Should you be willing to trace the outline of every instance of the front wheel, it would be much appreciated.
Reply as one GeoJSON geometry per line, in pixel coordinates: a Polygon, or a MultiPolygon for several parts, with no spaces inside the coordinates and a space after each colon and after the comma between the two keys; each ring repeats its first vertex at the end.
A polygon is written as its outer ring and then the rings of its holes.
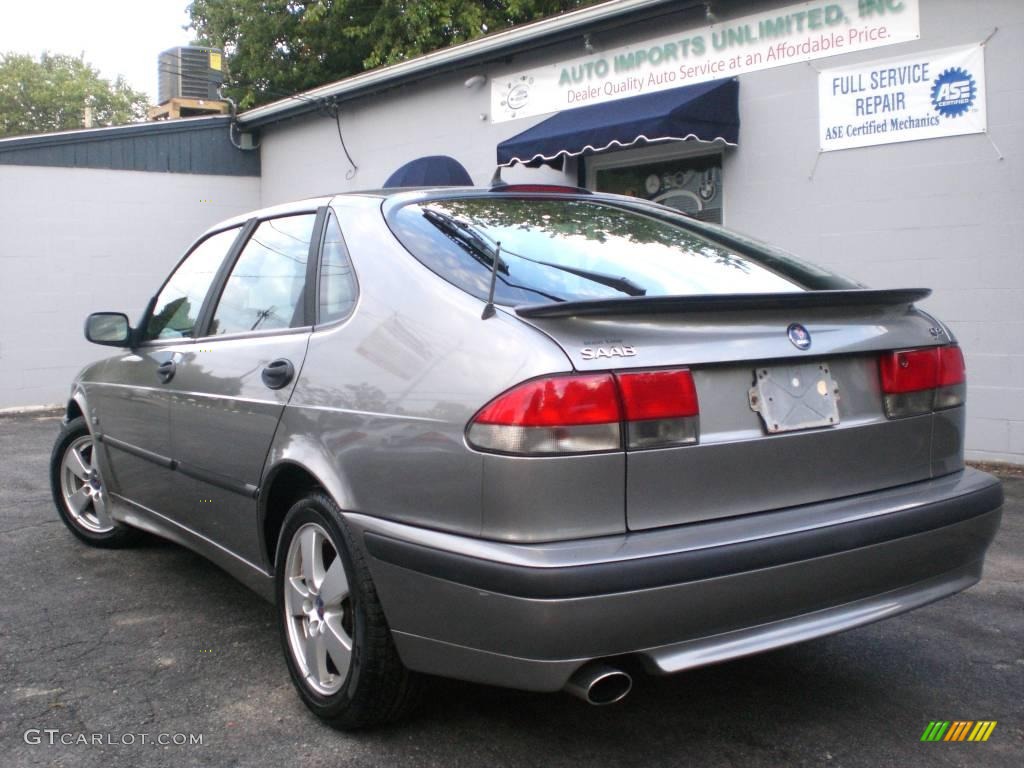
{"type": "Polygon", "coordinates": [[[51,455],[50,466],[51,492],[60,517],[71,532],[81,540],[95,547],[123,547],[135,543],[139,537],[139,531],[114,522],[108,513],[108,494],[96,458],[96,449],[93,438],[83,417],[78,417],[66,423],[59,434],[51,455]]]}
{"type": "Polygon", "coordinates": [[[305,704],[319,717],[335,727],[346,729],[363,728],[398,720],[415,705],[420,682],[419,677],[405,668],[398,656],[367,567],[358,548],[353,545],[337,505],[323,493],[313,493],[295,504],[286,515],[275,558],[277,607],[283,646],[291,678],[305,704]]]}

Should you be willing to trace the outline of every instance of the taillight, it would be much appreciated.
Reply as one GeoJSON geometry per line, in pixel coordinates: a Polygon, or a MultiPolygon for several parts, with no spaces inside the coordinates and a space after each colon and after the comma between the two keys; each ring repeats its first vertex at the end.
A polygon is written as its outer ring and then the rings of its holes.
{"type": "Polygon", "coordinates": [[[621,446],[620,430],[621,412],[615,379],[609,374],[578,376],[552,376],[520,384],[489,403],[472,420],[467,437],[473,446],[487,450],[517,454],[549,454],[582,453],[616,450],[621,446]]]}
{"type": "Polygon", "coordinates": [[[935,409],[940,410],[961,405],[965,402],[966,394],[966,368],[964,359],[960,347],[954,346],[939,347],[939,372],[938,385],[935,396],[935,409]]]}
{"type": "Polygon", "coordinates": [[[529,381],[512,388],[485,405],[470,422],[466,437],[471,446],[483,450],[520,455],[550,455],[588,453],[692,444],[697,442],[699,410],[695,386],[689,370],[663,370],[658,371],[551,376],[529,381]]]}
{"type": "Polygon", "coordinates": [[[697,442],[699,408],[695,386],[689,370],[671,370],[616,374],[625,410],[627,446],[634,449],[693,443],[697,442]]]}
{"type": "Polygon", "coordinates": [[[885,354],[880,358],[879,367],[886,414],[890,418],[901,418],[962,405],[965,401],[966,377],[964,360],[960,348],[955,345],[893,351],[885,354]]]}

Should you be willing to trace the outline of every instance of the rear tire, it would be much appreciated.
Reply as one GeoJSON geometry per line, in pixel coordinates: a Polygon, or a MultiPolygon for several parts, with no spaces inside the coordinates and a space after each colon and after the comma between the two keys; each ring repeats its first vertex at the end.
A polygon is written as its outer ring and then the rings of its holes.
{"type": "Polygon", "coordinates": [[[325,493],[313,493],[296,503],[287,513],[277,545],[275,582],[277,614],[288,670],[303,702],[314,714],[334,727],[347,730],[366,728],[398,720],[410,712],[418,701],[422,678],[404,667],[399,657],[361,550],[356,546],[336,504],[325,493]]]}
{"type": "Polygon", "coordinates": [[[52,495],[60,518],[71,532],[82,541],[94,547],[107,548],[120,548],[136,544],[142,536],[140,531],[116,522],[109,516],[109,501],[108,492],[95,459],[97,449],[83,417],[77,417],[63,426],[52,450],[50,462],[50,478],[52,495]]]}

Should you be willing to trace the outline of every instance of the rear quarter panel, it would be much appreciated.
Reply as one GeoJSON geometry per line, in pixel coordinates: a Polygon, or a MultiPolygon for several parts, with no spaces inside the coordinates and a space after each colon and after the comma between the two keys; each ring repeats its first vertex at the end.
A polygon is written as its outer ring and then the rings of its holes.
{"type": "MultiPolygon", "coordinates": [[[[509,538],[537,535],[555,537],[550,529],[559,523],[551,508],[559,500],[544,497],[541,484],[553,479],[571,489],[574,472],[595,482],[588,496],[602,508],[586,510],[572,504],[559,504],[566,514],[594,515],[623,531],[624,458],[614,457],[611,471],[598,472],[588,456],[565,460],[540,478],[522,472],[522,459],[486,456],[467,447],[464,436],[467,422],[482,405],[515,383],[543,374],[573,370],[562,350],[542,333],[501,311],[488,321],[481,320],[482,303],[436,276],[412,257],[392,236],[381,213],[379,199],[343,197],[334,204],[361,288],[357,306],[349,319],[313,332],[306,359],[268,458],[268,469],[286,461],[304,466],[320,479],[344,510],[455,532],[509,538]],[[488,486],[500,484],[503,494],[484,494],[486,470],[488,486]]],[[[585,531],[590,525],[586,519],[569,527],[585,531]]]]}

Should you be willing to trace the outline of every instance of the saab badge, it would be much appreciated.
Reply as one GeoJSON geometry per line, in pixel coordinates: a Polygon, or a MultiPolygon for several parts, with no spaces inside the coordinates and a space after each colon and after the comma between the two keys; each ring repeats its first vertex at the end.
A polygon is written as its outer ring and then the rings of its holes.
{"type": "Polygon", "coordinates": [[[791,343],[800,350],[806,350],[810,348],[811,344],[811,338],[810,334],[804,326],[798,323],[791,323],[787,330],[787,335],[791,343]]]}

